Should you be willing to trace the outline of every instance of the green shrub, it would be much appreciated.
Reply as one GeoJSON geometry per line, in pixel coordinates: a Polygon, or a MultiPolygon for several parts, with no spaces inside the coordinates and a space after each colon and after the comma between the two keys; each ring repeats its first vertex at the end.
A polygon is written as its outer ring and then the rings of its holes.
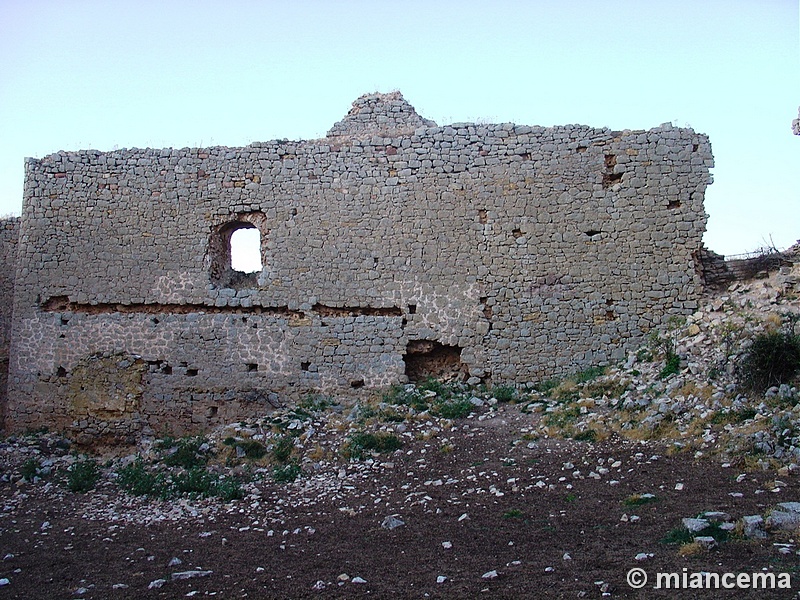
{"type": "Polygon", "coordinates": [[[20,468],[20,473],[25,480],[32,481],[37,474],[40,466],[38,460],[32,457],[23,462],[20,468]]]}
{"type": "Polygon", "coordinates": [[[171,483],[172,491],[178,494],[182,494],[199,495],[205,497],[213,495],[213,489],[217,478],[202,467],[195,467],[173,475],[171,483]]]}
{"type": "Polygon", "coordinates": [[[214,484],[214,496],[218,497],[224,501],[230,501],[236,499],[241,499],[244,495],[240,483],[233,478],[221,478],[214,484]]]}
{"type": "Polygon", "coordinates": [[[581,384],[586,383],[593,380],[602,375],[606,373],[606,368],[601,366],[593,366],[575,374],[572,378],[577,384],[581,384]]]}
{"type": "Polygon", "coordinates": [[[502,518],[505,519],[523,519],[524,514],[521,510],[517,509],[511,509],[503,513],[502,518]]]}
{"type": "Polygon", "coordinates": [[[548,395],[562,383],[561,379],[555,378],[552,379],[544,380],[537,383],[533,386],[533,390],[538,392],[544,395],[548,395]]]}
{"type": "Polygon", "coordinates": [[[439,399],[449,399],[452,395],[453,391],[450,386],[434,378],[430,377],[417,384],[418,389],[424,392],[427,391],[434,391],[439,399]]]}
{"type": "Polygon", "coordinates": [[[377,412],[377,416],[378,420],[382,422],[404,422],[406,419],[406,417],[392,409],[383,409],[377,412]]]}
{"type": "Polygon", "coordinates": [[[772,386],[791,382],[800,370],[800,336],[781,332],[773,332],[759,335],[754,339],[752,344],[741,358],[737,366],[737,376],[742,385],[756,391],[763,391],[772,386]]]}
{"type": "Polygon", "coordinates": [[[498,402],[503,403],[511,403],[516,401],[518,396],[516,389],[512,386],[499,386],[492,389],[492,395],[498,402]]]}
{"type": "Polygon", "coordinates": [[[664,367],[659,374],[659,378],[664,379],[671,375],[679,373],[680,369],[680,356],[675,353],[672,349],[668,349],[666,355],[666,361],[664,367]]]}
{"type": "Polygon", "coordinates": [[[301,467],[295,462],[274,466],[272,473],[273,480],[277,483],[289,483],[295,481],[301,473],[301,467]]]}
{"type": "Polygon", "coordinates": [[[468,398],[459,398],[445,401],[434,405],[431,411],[433,414],[447,419],[456,419],[468,416],[474,409],[474,407],[468,398]]]}
{"type": "Polygon", "coordinates": [[[312,394],[307,394],[299,403],[299,407],[312,412],[318,412],[324,410],[333,404],[331,400],[323,396],[312,394]]]}
{"type": "Polygon", "coordinates": [[[661,543],[673,545],[685,545],[693,542],[695,535],[700,535],[693,533],[686,528],[682,526],[670,530],[664,538],[662,538],[661,543]]]}
{"type": "Polygon", "coordinates": [[[96,462],[92,459],[88,458],[84,458],[70,465],[67,470],[67,485],[68,489],[74,492],[83,493],[93,489],[100,476],[100,471],[96,462]]]}
{"type": "Polygon", "coordinates": [[[242,449],[246,458],[256,460],[265,456],[266,452],[266,448],[259,441],[251,439],[237,440],[233,447],[242,449]]]}
{"type": "Polygon", "coordinates": [[[572,436],[575,441],[596,442],[597,438],[597,434],[596,430],[592,429],[586,429],[579,432],[572,436]]]}
{"type": "Polygon", "coordinates": [[[380,453],[392,452],[402,447],[403,443],[396,435],[386,432],[369,433],[361,432],[357,432],[350,435],[342,450],[342,454],[347,458],[353,460],[362,459],[366,451],[372,451],[380,453]]]}
{"type": "Polygon", "coordinates": [[[284,435],[277,438],[272,449],[272,456],[274,460],[280,463],[285,463],[290,457],[294,449],[294,441],[292,437],[287,435],[284,435]]]}
{"type": "Polygon", "coordinates": [[[188,469],[205,465],[208,461],[208,455],[200,449],[208,441],[203,437],[187,437],[174,441],[170,438],[166,438],[158,446],[169,451],[163,460],[164,464],[168,466],[178,466],[188,469]]]}
{"type": "Polygon", "coordinates": [[[164,497],[167,495],[168,487],[165,475],[147,469],[140,456],[133,462],[123,467],[117,472],[118,476],[117,481],[121,488],[135,495],[158,497],[164,497]]]}

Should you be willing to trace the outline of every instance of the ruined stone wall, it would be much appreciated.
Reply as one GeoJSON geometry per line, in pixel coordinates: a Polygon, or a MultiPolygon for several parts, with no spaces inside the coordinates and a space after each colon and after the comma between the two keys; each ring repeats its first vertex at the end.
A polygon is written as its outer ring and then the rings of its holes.
{"type": "Polygon", "coordinates": [[[418,116],[398,93],[362,97],[324,140],[259,142],[243,148],[223,148],[63,152],[27,162],[19,267],[16,285],[8,423],[14,429],[44,422],[88,438],[196,430],[254,414],[313,390],[367,389],[425,375],[427,368],[479,382],[524,384],[618,358],[668,315],[692,313],[701,284],[692,256],[700,247],[706,219],[702,204],[713,156],[706,136],[666,125],[647,131],[614,131],[574,125],[548,128],[510,124],[438,126],[418,116]],[[230,268],[230,235],[243,227],[260,231],[263,270],[250,276],[230,268]]]}
{"type": "Polygon", "coordinates": [[[9,352],[15,270],[16,270],[16,254],[19,231],[19,218],[5,218],[0,220],[0,423],[2,423],[3,413],[5,407],[9,358],[9,352]]]}

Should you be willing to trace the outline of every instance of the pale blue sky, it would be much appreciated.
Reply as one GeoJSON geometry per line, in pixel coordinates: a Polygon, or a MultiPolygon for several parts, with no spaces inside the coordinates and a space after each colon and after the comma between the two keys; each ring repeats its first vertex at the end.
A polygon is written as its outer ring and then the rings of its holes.
{"type": "Polygon", "coordinates": [[[0,0],[0,214],[21,212],[24,156],[41,157],[59,150],[238,145],[281,138],[306,139],[320,137],[349,110],[351,102],[363,93],[399,89],[420,114],[441,124],[471,121],[550,125],[577,123],[616,129],[647,129],[668,121],[709,135],[717,164],[705,203],[710,219],[705,241],[712,250],[729,254],[754,249],[770,239],[781,248],[800,238],[800,137],[790,134],[800,103],[800,59],[797,0],[707,0],[353,1],[168,1],[0,0]]]}

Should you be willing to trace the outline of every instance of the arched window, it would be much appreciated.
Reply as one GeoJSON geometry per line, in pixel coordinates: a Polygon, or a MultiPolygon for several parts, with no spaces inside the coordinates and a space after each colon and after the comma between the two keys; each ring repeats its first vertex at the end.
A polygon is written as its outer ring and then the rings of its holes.
{"type": "Polygon", "coordinates": [[[218,287],[237,288],[257,287],[257,277],[264,267],[264,258],[265,254],[264,241],[267,231],[265,227],[266,217],[260,212],[238,214],[237,219],[214,227],[209,242],[209,268],[211,282],[218,287]]]}

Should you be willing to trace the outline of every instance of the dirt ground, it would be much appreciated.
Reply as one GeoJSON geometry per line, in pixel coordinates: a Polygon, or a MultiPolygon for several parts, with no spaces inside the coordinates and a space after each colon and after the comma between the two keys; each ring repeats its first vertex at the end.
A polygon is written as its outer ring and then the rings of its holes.
{"type": "Polygon", "coordinates": [[[794,473],[744,470],[744,464],[668,453],[657,444],[610,439],[599,443],[549,439],[526,441],[519,432],[541,417],[504,404],[488,419],[460,419],[443,439],[414,439],[395,452],[285,484],[262,481],[256,493],[226,504],[218,499],[158,501],[128,495],[106,477],[97,488],[84,494],[72,493],[47,478],[35,483],[9,478],[0,485],[0,577],[9,579],[0,589],[0,598],[41,599],[68,598],[116,599],[205,597],[228,598],[720,598],[792,598],[800,587],[795,539],[787,534],[772,534],[765,540],[732,538],[712,550],[686,556],[662,540],[686,518],[708,511],[725,511],[735,521],[746,515],[766,514],[777,502],[800,501],[800,482],[794,473]],[[794,590],[653,589],[656,572],[707,572],[723,573],[788,572],[794,590]],[[625,580],[629,569],[643,568],[651,580],[642,590],[633,590],[625,580]],[[633,494],[654,494],[650,502],[631,505],[633,494]],[[391,514],[404,523],[393,529],[381,525],[391,514]],[[178,518],[150,518],[174,510],[180,504],[178,518]]]}

